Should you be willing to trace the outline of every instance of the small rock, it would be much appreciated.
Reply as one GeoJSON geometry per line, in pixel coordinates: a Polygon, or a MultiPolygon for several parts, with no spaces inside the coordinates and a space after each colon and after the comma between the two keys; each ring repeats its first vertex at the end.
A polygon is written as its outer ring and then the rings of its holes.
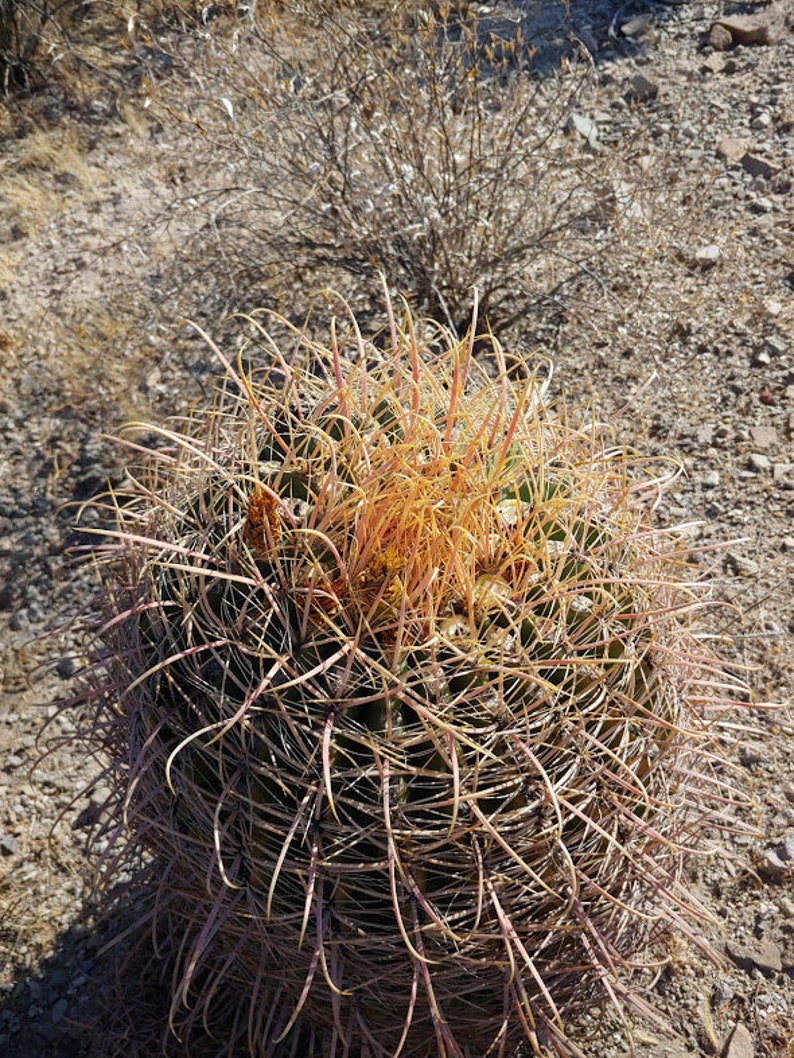
{"type": "Polygon", "coordinates": [[[714,987],[711,996],[711,1004],[714,1009],[719,1009],[731,1001],[734,997],[734,991],[730,984],[726,981],[719,980],[714,987]]]}
{"type": "Polygon", "coordinates": [[[714,50],[718,52],[722,52],[727,50],[733,46],[733,36],[729,29],[720,23],[714,23],[709,32],[709,43],[714,50]]]}
{"type": "Polygon", "coordinates": [[[736,136],[725,135],[720,138],[716,146],[716,151],[717,157],[730,162],[737,162],[741,160],[747,152],[748,146],[747,141],[736,136]]]}
{"type": "Polygon", "coordinates": [[[722,1053],[722,1058],[754,1058],[754,1048],[751,1034],[747,1028],[743,1023],[738,1022],[727,1041],[722,1053]]]}
{"type": "Polygon", "coordinates": [[[783,311],[783,305],[779,300],[772,298],[763,299],[763,305],[766,312],[772,317],[776,317],[783,311]]]}
{"type": "Polygon", "coordinates": [[[723,55],[718,53],[723,49],[716,49],[716,53],[708,56],[703,59],[701,65],[701,72],[706,72],[714,74],[718,74],[725,71],[726,63],[726,59],[723,55]]]}
{"type": "Polygon", "coordinates": [[[752,213],[769,213],[774,210],[775,206],[771,199],[764,196],[761,196],[752,201],[751,206],[752,213]]]}
{"type": "Polygon", "coordinates": [[[700,269],[707,269],[713,267],[719,260],[722,254],[720,249],[715,243],[711,243],[698,248],[694,255],[694,262],[700,269]]]}
{"type": "Polygon", "coordinates": [[[744,945],[728,941],[726,947],[727,953],[737,966],[747,971],[756,968],[766,973],[782,972],[782,954],[779,946],[770,940],[761,940],[748,945],[744,945]]]}
{"type": "Polygon", "coordinates": [[[775,482],[780,483],[794,478],[794,463],[779,463],[773,465],[773,478],[775,482]]]}
{"type": "Polygon", "coordinates": [[[784,338],[778,335],[773,334],[764,337],[764,348],[776,357],[785,355],[788,350],[788,345],[784,338]]]}
{"type": "MultiPolygon", "coordinates": [[[[781,542],[781,549],[785,552],[790,553],[794,553],[794,536],[788,536],[783,538],[781,542]]],[[[789,798],[790,800],[794,800],[794,798],[789,798]]]]}
{"type": "Polygon", "coordinates": [[[695,431],[695,438],[699,445],[707,446],[711,444],[714,434],[713,424],[707,423],[698,426],[695,431]]]}
{"type": "Polygon", "coordinates": [[[728,31],[732,44],[747,45],[757,44],[767,46],[779,43],[785,32],[785,21],[782,7],[777,3],[764,10],[751,15],[741,15],[720,18],[711,29],[718,26],[728,31]]]}
{"type": "Polygon", "coordinates": [[[756,177],[760,176],[766,179],[770,179],[782,171],[782,166],[775,162],[765,158],[760,155],[747,151],[740,159],[742,166],[751,176],[756,177]]]}
{"type": "Polygon", "coordinates": [[[750,469],[758,473],[763,473],[767,471],[771,468],[771,462],[768,457],[760,453],[751,453],[748,458],[748,465],[750,469]]]}
{"type": "Polygon", "coordinates": [[[771,356],[764,350],[759,350],[754,354],[752,362],[754,366],[769,366],[771,363],[771,356]]]}
{"type": "Polygon", "coordinates": [[[761,763],[767,755],[766,749],[763,745],[756,742],[748,742],[742,744],[739,748],[739,758],[741,763],[745,766],[749,766],[761,763]]]}
{"type": "Polygon", "coordinates": [[[632,78],[630,84],[630,97],[633,102],[642,103],[649,102],[655,100],[659,93],[659,84],[650,80],[641,73],[637,73],[632,78]]]}
{"type": "Polygon", "coordinates": [[[654,20],[652,14],[646,13],[630,19],[621,25],[621,32],[624,36],[631,37],[639,37],[645,34],[651,27],[654,20]]]}
{"type": "Polygon", "coordinates": [[[750,432],[754,445],[761,449],[766,449],[774,447],[778,441],[776,428],[765,425],[759,426],[751,427],[750,432]]]}
{"type": "Polygon", "coordinates": [[[760,572],[760,564],[754,560],[732,551],[727,553],[726,558],[726,565],[736,576],[749,577],[757,576],[760,572]]]}
{"type": "Polygon", "coordinates": [[[566,131],[580,135],[590,146],[594,146],[598,138],[598,127],[595,122],[584,115],[574,112],[572,112],[566,123],[566,131]]]}
{"type": "Polygon", "coordinates": [[[72,655],[66,655],[59,660],[56,667],[56,671],[59,677],[64,679],[68,679],[76,673],[78,667],[76,658],[72,655]]]}
{"type": "Polygon", "coordinates": [[[717,488],[720,484],[721,479],[718,471],[712,470],[705,474],[702,480],[703,487],[709,489],[717,488]]]}
{"type": "Polygon", "coordinates": [[[779,882],[789,873],[790,865],[788,861],[780,855],[779,850],[774,848],[768,848],[763,850],[759,858],[758,865],[758,869],[763,878],[769,881],[775,882],[779,882]]]}
{"type": "Polygon", "coordinates": [[[100,781],[91,791],[89,797],[89,801],[91,805],[95,806],[97,810],[101,811],[106,806],[112,795],[112,789],[100,781]]]}
{"type": "Polygon", "coordinates": [[[0,838],[0,853],[4,856],[14,856],[18,851],[18,841],[12,834],[3,834],[0,838]]]}
{"type": "Polygon", "coordinates": [[[755,130],[763,131],[769,128],[772,123],[772,116],[766,111],[761,111],[753,117],[750,123],[750,127],[755,130]]]}

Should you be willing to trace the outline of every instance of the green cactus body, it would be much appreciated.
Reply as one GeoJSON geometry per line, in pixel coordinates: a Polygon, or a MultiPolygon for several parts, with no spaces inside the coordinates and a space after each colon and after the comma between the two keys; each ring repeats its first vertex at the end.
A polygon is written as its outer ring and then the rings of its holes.
{"type": "Polygon", "coordinates": [[[161,903],[186,937],[174,1005],[198,1008],[221,980],[250,1007],[248,1045],[251,1054],[299,1053],[408,1056],[508,1054],[521,1037],[539,1054],[563,1045],[563,1015],[598,993],[605,977],[613,994],[626,994],[622,971],[659,924],[680,913],[678,834],[691,829],[699,794],[696,759],[709,731],[689,693],[709,665],[689,628],[694,599],[674,543],[650,528],[649,513],[659,489],[658,474],[635,456],[608,448],[606,431],[575,427],[546,404],[541,381],[511,382],[495,346],[496,380],[472,357],[471,346],[436,335],[435,352],[418,342],[408,319],[385,356],[355,338],[356,360],[306,343],[305,358],[233,383],[207,421],[196,420],[165,454],[152,453],[147,482],[119,509],[121,549],[109,550],[105,584],[109,615],[128,610],[105,628],[106,707],[126,755],[116,763],[132,835],[181,885],[161,903]]]}

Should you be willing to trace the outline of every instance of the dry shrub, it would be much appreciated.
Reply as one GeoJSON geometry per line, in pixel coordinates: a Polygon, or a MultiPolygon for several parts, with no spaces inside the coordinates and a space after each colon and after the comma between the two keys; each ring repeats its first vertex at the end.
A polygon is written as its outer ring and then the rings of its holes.
{"type": "Polygon", "coordinates": [[[673,325],[679,305],[667,290],[655,306],[651,285],[677,274],[672,291],[684,287],[708,194],[693,196],[680,181],[680,160],[664,158],[642,134],[595,148],[567,130],[573,110],[587,112],[594,74],[590,65],[568,66],[541,78],[533,65],[533,45],[467,13],[433,13],[429,5],[406,4],[387,16],[369,4],[361,11],[326,3],[312,14],[293,3],[259,11],[255,34],[214,38],[196,75],[202,88],[188,99],[152,92],[167,120],[177,116],[197,132],[173,212],[198,230],[183,246],[182,267],[202,291],[224,292],[226,308],[269,303],[289,315],[324,281],[342,290],[363,312],[378,299],[371,280],[377,269],[411,297],[414,308],[462,334],[475,285],[485,320],[503,337],[518,324],[525,346],[548,343],[573,318],[585,340],[618,333],[641,308],[660,308],[666,319],[651,328],[657,334],[673,325]]]}
{"type": "Polygon", "coordinates": [[[258,42],[240,48],[231,64],[207,88],[204,100],[189,116],[206,136],[202,167],[219,174],[216,186],[201,202],[205,223],[201,236],[204,259],[208,252],[241,293],[263,285],[287,298],[305,275],[346,276],[363,291],[377,268],[412,296],[417,309],[463,332],[473,287],[477,287],[484,316],[501,331],[545,299],[553,297],[590,265],[600,246],[593,232],[610,207],[611,179],[594,175],[592,163],[571,138],[559,136],[587,73],[562,89],[556,80],[539,81],[531,76],[531,51],[518,40],[503,40],[483,31],[474,20],[451,21],[405,11],[389,20],[325,13],[321,33],[300,41],[294,21],[286,18],[259,21],[258,42]]]}

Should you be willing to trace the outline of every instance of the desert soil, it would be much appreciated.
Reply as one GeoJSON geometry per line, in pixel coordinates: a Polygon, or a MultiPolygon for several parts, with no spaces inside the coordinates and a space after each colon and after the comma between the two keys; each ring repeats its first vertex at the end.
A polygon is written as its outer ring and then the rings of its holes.
{"type": "MultiPolygon", "coordinates": [[[[590,159],[619,160],[630,184],[656,172],[678,204],[658,230],[617,184],[608,219],[617,249],[601,273],[623,299],[603,326],[591,324],[604,306],[569,311],[550,323],[518,325],[507,339],[552,353],[559,383],[574,399],[591,398],[628,444],[681,459],[685,473],[660,507],[661,520],[694,522],[703,573],[714,578],[714,596],[731,604],[710,626],[727,658],[747,665],[755,699],[778,707],[736,711],[723,724],[724,745],[753,786],[759,813],[740,821],[756,829],[725,836],[721,852],[693,866],[693,885],[720,927],[704,926],[726,959],[718,968],[671,940],[670,963],[647,988],[680,1035],[667,1038],[656,1026],[635,1025],[636,1053],[653,1058],[720,1055],[730,1058],[792,1058],[794,1031],[794,732],[790,704],[794,637],[794,197],[794,46],[791,3],[660,2],[533,4],[484,4],[482,16],[536,33],[554,85],[583,80],[566,136],[590,159]],[[735,13],[756,15],[775,29],[759,42],[743,44],[709,33],[717,20],[735,13]],[[626,265],[619,248],[635,242],[646,248],[626,265]]],[[[182,319],[192,317],[223,341],[233,342],[225,315],[254,307],[262,290],[228,291],[208,269],[191,268],[184,252],[206,228],[201,195],[212,184],[195,131],[177,117],[209,76],[223,79],[214,52],[239,29],[223,17],[188,36],[173,24],[154,39],[133,26],[94,42],[97,52],[122,51],[83,79],[78,99],[48,85],[0,105],[0,729],[0,1053],[8,1058],[144,1053],[131,1026],[115,1037],[108,1027],[109,960],[101,950],[113,927],[96,927],[84,903],[98,849],[87,842],[104,800],[100,764],[71,739],[75,724],[54,704],[75,691],[84,644],[78,629],[62,630],[90,601],[93,574],[63,552],[82,543],[73,506],[120,477],[124,456],[103,437],[130,419],[156,420],[207,399],[219,371],[210,352],[182,319]]],[[[595,1027],[586,1018],[578,1037],[591,1058],[610,1058],[628,1052],[617,1022],[595,1027]]]]}

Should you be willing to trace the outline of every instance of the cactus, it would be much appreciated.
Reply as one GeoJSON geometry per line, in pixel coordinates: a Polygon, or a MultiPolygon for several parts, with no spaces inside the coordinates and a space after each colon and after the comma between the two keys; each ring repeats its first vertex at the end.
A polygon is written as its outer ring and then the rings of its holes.
{"type": "Polygon", "coordinates": [[[726,687],[737,687],[701,644],[694,619],[703,601],[676,531],[654,529],[650,518],[670,469],[613,445],[608,430],[549,403],[543,371],[513,375],[497,342],[475,357],[476,314],[467,340],[396,318],[389,304],[384,342],[364,341],[351,314],[342,337],[334,320],[328,349],[299,334],[294,356],[285,359],[259,319],[251,319],[272,363],[248,374],[224,361],[227,378],[211,412],[158,429],[137,476],[111,500],[116,524],[96,551],[102,576],[103,621],[93,673],[92,736],[109,756],[127,835],[109,825],[125,863],[143,850],[157,877],[156,928],[177,937],[171,1022],[185,1030],[240,1002],[225,1028],[254,1055],[507,1056],[525,1039],[533,1054],[582,1054],[566,1034],[567,1019],[581,1006],[609,997],[620,1011],[628,1001],[652,1014],[630,983],[651,941],[670,926],[700,943],[702,910],[682,884],[682,865],[727,794],[712,724],[726,687]]]}

